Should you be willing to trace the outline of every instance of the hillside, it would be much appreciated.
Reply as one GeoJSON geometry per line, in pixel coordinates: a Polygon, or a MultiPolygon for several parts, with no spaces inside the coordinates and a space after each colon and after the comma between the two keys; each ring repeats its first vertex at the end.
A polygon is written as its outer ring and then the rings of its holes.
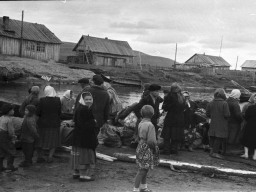
{"type": "Polygon", "coordinates": [[[139,51],[134,51],[134,55],[136,55],[134,59],[134,64],[135,64],[139,65],[140,63],[140,58],[141,56],[141,64],[144,65],[156,66],[165,67],[172,67],[173,63],[174,65],[174,60],[172,60],[168,58],[158,56],[154,56],[150,55],[140,52],[140,57],[139,56],[139,51]]]}
{"type": "Polygon", "coordinates": [[[60,47],[60,60],[61,62],[65,62],[67,58],[67,56],[74,56],[75,54],[76,53],[72,51],[76,44],[77,43],[67,42],[63,42],[60,47]]]}
{"type": "MultiPolygon", "coordinates": [[[[163,67],[170,67],[173,65],[174,61],[168,58],[156,56],[149,55],[142,52],[140,52],[141,57],[141,61],[142,65],[158,66],[163,67]]],[[[72,56],[76,54],[72,51],[76,44],[77,43],[67,42],[63,42],[63,44],[61,44],[60,51],[60,61],[62,62],[66,62],[67,56],[72,56]]],[[[136,55],[134,59],[134,64],[138,65],[140,64],[139,51],[135,51],[134,49],[134,55],[136,55]]]]}

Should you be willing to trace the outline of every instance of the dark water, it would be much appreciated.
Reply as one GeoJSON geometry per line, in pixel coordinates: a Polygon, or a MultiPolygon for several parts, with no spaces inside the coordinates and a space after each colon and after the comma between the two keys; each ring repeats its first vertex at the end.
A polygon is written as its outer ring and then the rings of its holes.
{"type": "MultiPolygon", "coordinates": [[[[28,90],[29,86],[25,84],[19,85],[21,84],[0,84],[0,100],[18,104],[22,103],[28,94],[28,90]]],[[[120,98],[123,102],[124,106],[126,106],[139,101],[142,93],[142,89],[129,87],[118,86],[114,86],[120,98]]],[[[191,98],[194,100],[202,99],[207,100],[211,100],[213,95],[213,90],[209,89],[197,88],[186,88],[184,89],[190,91],[191,95],[191,98]]],[[[77,95],[80,91],[81,89],[79,85],[51,85],[56,89],[58,96],[62,96],[65,91],[69,89],[74,91],[75,95],[77,95]]],[[[40,96],[43,96],[43,92],[42,89],[40,92],[40,96]]],[[[161,93],[162,98],[163,97],[163,93],[161,93]]]]}

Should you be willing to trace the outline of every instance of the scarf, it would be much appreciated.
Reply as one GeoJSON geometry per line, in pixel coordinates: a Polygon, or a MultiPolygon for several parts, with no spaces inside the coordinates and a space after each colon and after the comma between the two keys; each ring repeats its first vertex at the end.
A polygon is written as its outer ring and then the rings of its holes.
{"type": "Polygon", "coordinates": [[[230,94],[229,97],[233,98],[234,99],[239,100],[239,99],[241,95],[241,94],[240,90],[236,89],[233,89],[230,94]]]}
{"type": "Polygon", "coordinates": [[[86,95],[88,95],[92,97],[92,94],[89,92],[83,92],[80,97],[79,102],[81,105],[85,106],[85,103],[83,97],[86,95]]]}
{"type": "Polygon", "coordinates": [[[49,85],[45,87],[44,92],[45,96],[48,97],[56,97],[57,94],[56,93],[55,89],[49,85]]]}

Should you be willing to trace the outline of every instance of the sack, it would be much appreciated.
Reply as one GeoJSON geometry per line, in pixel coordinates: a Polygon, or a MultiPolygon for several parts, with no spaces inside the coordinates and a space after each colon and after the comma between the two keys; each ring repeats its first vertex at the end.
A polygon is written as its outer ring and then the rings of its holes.
{"type": "Polygon", "coordinates": [[[134,112],[131,112],[124,120],[124,126],[127,127],[135,129],[135,128],[137,124],[138,119],[134,112]]]}
{"type": "Polygon", "coordinates": [[[106,137],[103,141],[105,146],[112,147],[121,147],[122,145],[121,139],[117,134],[112,127],[108,125],[108,127],[106,129],[105,133],[106,137]]]}
{"type": "Polygon", "coordinates": [[[65,146],[71,146],[73,141],[73,136],[74,124],[75,123],[71,120],[67,121],[62,121],[60,129],[61,137],[61,144],[65,146]]]}

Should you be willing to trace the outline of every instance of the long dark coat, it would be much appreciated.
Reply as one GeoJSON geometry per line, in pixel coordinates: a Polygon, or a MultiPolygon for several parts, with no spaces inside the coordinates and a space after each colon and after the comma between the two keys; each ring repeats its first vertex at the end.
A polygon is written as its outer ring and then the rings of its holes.
{"type": "Polygon", "coordinates": [[[196,103],[193,101],[189,100],[190,106],[190,108],[186,102],[185,107],[184,113],[185,125],[185,129],[189,129],[190,125],[191,127],[195,127],[196,123],[195,114],[196,109],[198,108],[196,103]]]}
{"type": "Polygon", "coordinates": [[[228,118],[230,117],[230,113],[229,108],[227,103],[224,99],[220,98],[215,98],[214,100],[210,102],[207,106],[206,113],[207,117],[211,118],[210,126],[208,134],[210,136],[222,138],[227,138],[228,136],[228,118]]]}
{"type": "Polygon", "coordinates": [[[38,124],[39,142],[39,147],[45,148],[49,148],[50,149],[56,147],[60,145],[60,125],[61,119],[60,121],[61,111],[61,102],[59,97],[43,97],[42,99],[41,97],[39,104],[37,108],[37,115],[39,118],[37,124],[38,124]]]}
{"type": "Polygon", "coordinates": [[[87,106],[82,106],[84,105],[79,104],[76,110],[75,117],[74,116],[75,126],[73,134],[73,145],[71,146],[74,146],[82,148],[86,148],[90,149],[95,150],[98,144],[96,129],[96,123],[92,112],[92,108],[88,108],[87,106]]]}
{"type": "Polygon", "coordinates": [[[152,118],[151,117],[151,121],[156,128],[157,126],[157,121],[160,116],[159,107],[160,103],[164,101],[163,100],[161,97],[157,97],[154,102],[150,94],[149,94],[145,96],[141,98],[141,99],[137,105],[135,106],[134,111],[134,112],[138,118],[141,118],[141,110],[144,105],[151,105],[154,109],[154,114],[152,118]]]}
{"type": "Polygon", "coordinates": [[[171,138],[171,140],[178,141],[182,142],[184,139],[184,132],[185,122],[184,117],[185,101],[184,103],[180,103],[178,102],[178,98],[176,94],[173,94],[175,95],[166,96],[162,107],[164,111],[167,111],[167,114],[164,121],[164,125],[161,136],[165,139],[167,139],[171,138]]]}
{"type": "Polygon", "coordinates": [[[93,102],[92,109],[93,115],[97,122],[96,124],[98,128],[98,129],[103,126],[104,122],[105,124],[109,118],[110,106],[110,99],[109,95],[106,90],[99,86],[93,86],[87,91],[91,93],[93,98],[93,102]]]}
{"type": "Polygon", "coordinates": [[[227,101],[229,108],[230,112],[230,116],[228,120],[228,143],[231,144],[238,144],[239,142],[239,137],[241,130],[241,124],[243,119],[242,116],[241,110],[239,105],[239,101],[231,97],[227,99],[227,101]]]}
{"type": "Polygon", "coordinates": [[[244,133],[241,141],[242,145],[247,146],[245,147],[256,149],[256,115],[256,104],[249,106],[245,112],[245,119],[247,123],[246,122],[244,133]]]}

